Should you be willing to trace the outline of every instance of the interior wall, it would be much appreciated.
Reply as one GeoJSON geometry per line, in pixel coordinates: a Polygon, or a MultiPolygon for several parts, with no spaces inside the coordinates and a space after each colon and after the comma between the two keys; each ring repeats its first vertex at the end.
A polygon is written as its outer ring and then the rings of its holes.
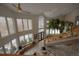
{"type": "Polygon", "coordinates": [[[65,16],[65,20],[66,20],[70,21],[74,23],[77,15],[78,17],[79,15],[79,9],[75,9],[77,10],[74,10],[65,16]]]}
{"type": "MultiPolygon", "coordinates": [[[[0,46],[2,46],[6,44],[7,43],[12,40],[12,39],[17,37],[17,35],[24,35],[30,33],[35,34],[33,33],[37,33],[38,29],[38,16],[32,15],[26,15],[28,14],[24,15],[26,14],[17,13],[11,10],[5,6],[4,5],[0,5],[0,16],[7,17],[12,17],[14,21],[15,20],[18,18],[33,19],[32,20],[32,30],[30,31],[24,31],[20,33],[17,32],[13,35],[8,36],[4,38],[0,38],[0,46]]],[[[16,25],[15,24],[15,26],[16,26],[16,25]]]]}
{"type": "Polygon", "coordinates": [[[65,15],[57,17],[60,21],[61,20],[65,21],[65,15]]]}

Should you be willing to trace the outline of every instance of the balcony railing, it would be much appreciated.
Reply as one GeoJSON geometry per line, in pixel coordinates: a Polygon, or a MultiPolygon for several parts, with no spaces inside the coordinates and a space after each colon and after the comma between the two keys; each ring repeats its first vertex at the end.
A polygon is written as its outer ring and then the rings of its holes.
{"type": "Polygon", "coordinates": [[[38,33],[34,34],[34,40],[36,41],[40,41],[44,39],[45,37],[45,33],[43,32],[38,33]]]}

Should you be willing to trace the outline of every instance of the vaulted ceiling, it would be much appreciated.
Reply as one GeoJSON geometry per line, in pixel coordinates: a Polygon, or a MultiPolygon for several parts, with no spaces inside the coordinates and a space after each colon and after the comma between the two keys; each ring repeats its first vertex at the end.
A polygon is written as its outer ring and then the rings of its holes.
{"type": "MultiPolygon", "coordinates": [[[[23,11],[26,11],[23,13],[27,12],[25,13],[29,13],[37,15],[43,14],[44,15],[47,17],[55,17],[61,15],[65,15],[71,12],[76,9],[79,9],[79,4],[67,3],[21,3],[21,9],[22,7],[23,11]]],[[[11,9],[16,12],[16,8],[14,8],[12,4],[4,4],[11,9]]],[[[16,3],[15,5],[17,5],[16,3]]]]}

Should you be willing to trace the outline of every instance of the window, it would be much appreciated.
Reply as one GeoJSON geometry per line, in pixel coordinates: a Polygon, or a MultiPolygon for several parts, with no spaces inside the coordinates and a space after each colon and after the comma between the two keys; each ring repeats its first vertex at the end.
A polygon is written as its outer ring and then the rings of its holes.
{"type": "Polygon", "coordinates": [[[27,42],[27,44],[31,43],[33,40],[33,34],[27,34],[26,36],[25,34],[25,39],[27,42]]]}
{"type": "Polygon", "coordinates": [[[5,49],[7,54],[11,54],[11,49],[12,51],[11,47],[11,43],[9,42],[8,44],[4,45],[5,49]]]}
{"type": "Polygon", "coordinates": [[[4,54],[3,49],[4,48],[0,47],[0,54],[4,54]]]}
{"type": "Polygon", "coordinates": [[[32,20],[30,19],[28,19],[28,26],[29,30],[32,30],[32,20]]]}
{"type": "Polygon", "coordinates": [[[42,16],[40,16],[38,22],[38,28],[39,28],[38,32],[40,32],[44,31],[44,17],[42,16]]]}
{"type": "Polygon", "coordinates": [[[46,31],[47,36],[49,34],[60,34],[60,30],[58,29],[50,29],[50,33],[48,28],[46,31]]]}
{"type": "Polygon", "coordinates": [[[27,42],[28,44],[29,40],[28,35],[25,35],[25,39],[27,42]]]}
{"type": "Polygon", "coordinates": [[[48,36],[49,32],[49,29],[46,29],[46,33],[48,36]]]}
{"type": "Polygon", "coordinates": [[[44,18],[45,17],[41,16],[39,18],[38,24],[39,22],[38,27],[40,28],[44,28],[44,18]]]}
{"type": "Polygon", "coordinates": [[[28,30],[27,19],[23,19],[24,29],[24,30],[28,30]]]}
{"type": "Polygon", "coordinates": [[[77,20],[76,25],[79,25],[79,21],[78,22],[77,20]]]}
{"type": "Polygon", "coordinates": [[[38,33],[39,32],[43,32],[45,30],[43,29],[39,29],[38,33]]]}
{"type": "Polygon", "coordinates": [[[25,44],[24,36],[20,36],[19,38],[20,40],[20,44],[23,45],[25,44]]]}
{"type": "Polygon", "coordinates": [[[14,40],[13,38],[12,43],[12,47],[13,45],[12,52],[13,53],[15,53],[18,49],[17,43],[15,38],[14,40]]]}
{"type": "Polygon", "coordinates": [[[76,20],[76,24],[78,27],[79,23],[79,20],[76,20]]]}
{"type": "Polygon", "coordinates": [[[60,34],[60,31],[59,28],[57,33],[60,34]]]}
{"type": "Polygon", "coordinates": [[[8,34],[6,23],[5,17],[0,17],[0,32],[2,37],[9,35],[8,34]]]}
{"type": "Polygon", "coordinates": [[[29,42],[32,42],[33,40],[33,34],[29,34],[29,42]]]}
{"type": "Polygon", "coordinates": [[[50,34],[55,34],[55,33],[54,29],[50,29],[50,34]]]}
{"type": "Polygon", "coordinates": [[[10,34],[14,34],[15,30],[14,32],[14,27],[12,18],[7,18],[9,28],[10,34]]]}
{"type": "Polygon", "coordinates": [[[23,31],[23,28],[22,19],[17,19],[17,23],[18,29],[19,32],[23,31]]]}
{"type": "Polygon", "coordinates": [[[75,23],[76,27],[77,26],[79,25],[79,16],[76,16],[75,23]]]}
{"type": "Polygon", "coordinates": [[[47,20],[46,23],[49,23],[49,20],[47,20]]]}

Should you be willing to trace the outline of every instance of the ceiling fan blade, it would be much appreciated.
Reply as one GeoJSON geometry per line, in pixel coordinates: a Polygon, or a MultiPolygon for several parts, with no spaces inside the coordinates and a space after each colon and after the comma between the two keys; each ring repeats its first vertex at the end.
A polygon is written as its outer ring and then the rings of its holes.
{"type": "Polygon", "coordinates": [[[14,4],[11,5],[15,8],[16,8],[18,7],[14,4]]]}
{"type": "Polygon", "coordinates": [[[29,14],[31,14],[31,12],[26,11],[22,10],[22,12],[29,14]]]}
{"type": "Polygon", "coordinates": [[[30,12],[26,11],[25,11],[21,8],[21,4],[19,3],[17,4],[12,4],[13,7],[17,9],[16,10],[17,12],[21,12],[29,14],[32,14],[30,12]]]}
{"type": "Polygon", "coordinates": [[[20,10],[22,10],[20,3],[18,3],[18,7],[16,7],[20,10]]]}
{"type": "Polygon", "coordinates": [[[21,7],[20,3],[16,4],[17,5],[13,4],[11,5],[16,8],[17,12],[22,12],[23,11],[21,7]]]}

